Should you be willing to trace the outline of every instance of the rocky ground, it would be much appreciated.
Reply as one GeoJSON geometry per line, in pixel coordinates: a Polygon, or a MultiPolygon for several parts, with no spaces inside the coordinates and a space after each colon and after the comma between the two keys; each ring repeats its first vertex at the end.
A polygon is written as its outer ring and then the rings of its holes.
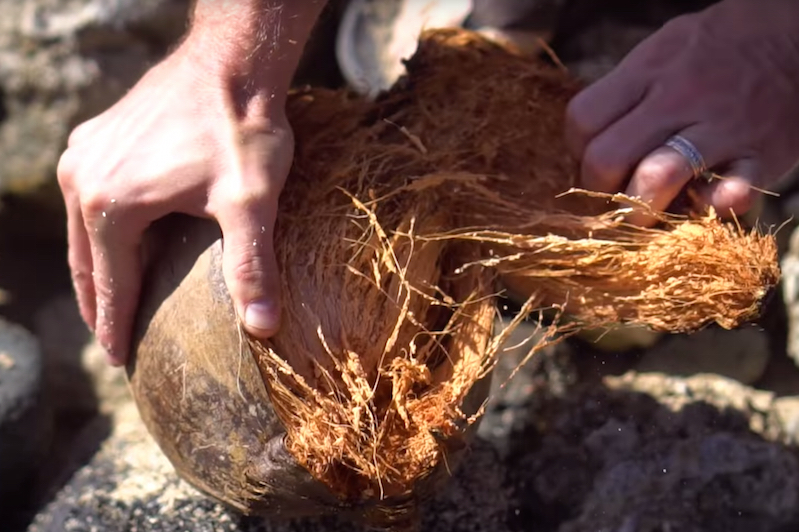
{"type": "MultiPolygon", "coordinates": [[[[580,339],[558,345],[532,360],[506,387],[499,386],[521,358],[521,350],[509,351],[497,373],[493,401],[466,464],[423,513],[423,530],[583,532],[612,531],[791,531],[799,528],[799,232],[791,219],[799,213],[799,197],[789,180],[778,198],[766,197],[760,217],[765,228],[784,225],[778,234],[784,278],[761,321],[734,331],[710,329],[694,336],[663,336],[652,346],[610,351],[580,339]]],[[[281,522],[244,518],[212,502],[178,479],[143,427],[128,394],[122,371],[109,368],[79,319],[69,284],[59,200],[53,189],[53,169],[69,127],[113,101],[165,49],[181,28],[187,1],[21,0],[0,5],[0,278],[0,530],[14,532],[115,531],[291,531],[352,530],[351,525],[332,520],[281,522]]],[[[565,61],[588,80],[608,70],[632,45],[688,2],[666,2],[615,17],[599,17],[590,9],[575,9],[556,43],[565,61]]],[[[330,65],[329,32],[321,32],[306,65],[330,65]]],[[[304,79],[335,84],[336,71],[311,67],[304,79]]],[[[610,4],[629,8],[632,4],[618,0],[610,4]]]]}

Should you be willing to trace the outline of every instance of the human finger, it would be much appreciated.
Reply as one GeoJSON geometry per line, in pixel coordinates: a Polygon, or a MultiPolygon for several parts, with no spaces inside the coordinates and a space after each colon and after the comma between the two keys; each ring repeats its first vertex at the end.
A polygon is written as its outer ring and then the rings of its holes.
{"type": "Polygon", "coordinates": [[[727,218],[733,215],[742,215],[749,211],[753,204],[758,193],[757,185],[760,181],[759,177],[760,164],[754,159],[747,158],[737,160],[730,164],[721,172],[714,174],[711,181],[702,191],[701,196],[705,203],[713,206],[720,216],[727,218]]]}
{"type": "MultiPolygon", "coordinates": [[[[653,210],[664,212],[689,181],[702,176],[711,169],[728,165],[729,155],[723,144],[717,140],[724,136],[715,134],[706,125],[696,125],[681,131],[677,135],[673,135],[662,145],[643,158],[634,171],[625,193],[639,198],[650,205],[653,210]]],[[[653,220],[641,212],[636,212],[630,218],[630,222],[642,225],[650,225],[653,220]]]]}
{"type": "Polygon", "coordinates": [[[67,150],[59,159],[57,170],[58,183],[62,191],[67,217],[67,238],[68,248],[67,257],[75,293],[81,316],[89,328],[93,331],[96,325],[96,310],[95,293],[93,277],[93,263],[89,238],[85,226],[78,194],[75,190],[74,184],[76,169],[76,158],[74,150],[67,150]]]}
{"type": "Polygon", "coordinates": [[[647,98],[653,84],[658,78],[664,65],[668,64],[684,50],[687,36],[691,35],[695,21],[692,16],[682,16],[671,20],[658,31],[650,35],[635,46],[613,70],[586,88],[572,99],[567,109],[566,128],[566,139],[570,149],[575,157],[580,158],[592,140],[637,107],[647,98]]]}
{"type": "Polygon", "coordinates": [[[94,269],[90,243],[79,204],[70,200],[66,205],[67,213],[68,259],[73,285],[81,316],[89,328],[94,331],[96,327],[96,296],[94,282],[94,269]]]}
{"type": "Polygon", "coordinates": [[[584,153],[581,164],[581,185],[592,190],[611,193],[623,190],[627,181],[641,160],[655,149],[663,144],[674,131],[682,130],[684,126],[677,118],[663,115],[658,103],[653,99],[647,99],[609,127],[591,141],[584,153]]]}
{"type": "MultiPolygon", "coordinates": [[[[683,155],[669,147],[664,146],[657,149],[643,159],[636,169],[624,194],[638,198],[649,205],[654,211],[664,211],[681,190],[694,176],[692,168],[683,155]]],[[[656,220],[642,211],[636,210],[628,218],[629,222],[637,225],[646,226],[652,225],[656,220]]]]}
{"type": "Polygon", "coordinates": [[[586,88],[572,98],[567,107],[565,123],[565,138],[568,147],[574,157],[582,159],[585,151],[593,139],[622,117],[628,113],[644,100],[647,90],[647,81],[641,76],[632,76],[623,71],[613,71],[586,88]]]}
{"type": "Polygon", "coordinates": [[[96,298],[96,337],[106,351],[110,364],[123,366],[129,353],[132,327],[138,302],[141,285],[142,265],[140,244],[145,223],[139,221],[144,213],[138,213],[134,219],[122,208],[113,207],[113,202],[106,203],[96,200],[84,203],[84,218],[91,243],[91,250],[94,267],[94,287],[96,298]]]}
{"type": "Polygon", "coordinates": [[[279,273],[273,245],[273,235],[277,206],[276,198],[268,194],[250,194],[228,203],[215,215],[223,234],[223,273],[236,311],[247,331],[257,338],[266,339],[273,335],[279,327],[281,310],[279,273]]]}

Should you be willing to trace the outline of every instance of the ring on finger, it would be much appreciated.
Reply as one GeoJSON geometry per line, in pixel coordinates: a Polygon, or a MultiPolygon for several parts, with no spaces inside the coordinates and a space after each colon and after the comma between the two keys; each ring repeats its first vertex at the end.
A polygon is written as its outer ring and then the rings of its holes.
{"type": "Polygon", "coordinates": [[[681,135],[674,135],[665,142],[666,146],[676,151],[686,159],[690,166],[693,173],[693,178],[707,177],[708,171],[704,158],[701,153],[693,143],[681,135]]]}

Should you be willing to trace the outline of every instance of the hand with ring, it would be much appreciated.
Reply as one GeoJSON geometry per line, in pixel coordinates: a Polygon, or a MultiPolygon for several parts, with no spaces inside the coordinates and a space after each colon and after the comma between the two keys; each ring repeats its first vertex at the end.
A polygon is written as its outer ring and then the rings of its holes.
{"type": "MultiPolygon", "coordinates": [[[[635,48],[613,71],[574,97],[568,108],[566,134],[571,151],[581,162],[582,187],[605,192],[623,191],[649,203],[655,210],[665,210],[690,180],[705,174],[715,177],[702,185],[701,198],[723,216],[747,212],[759,188],[767,188],[793,168],[799,157],[799,3],[792,0],[723,0],[706,10],[674,19],[635,48]]],[[[640,213],[630,216],[633,223],[647,224],[651,220],[640,213]]]]}

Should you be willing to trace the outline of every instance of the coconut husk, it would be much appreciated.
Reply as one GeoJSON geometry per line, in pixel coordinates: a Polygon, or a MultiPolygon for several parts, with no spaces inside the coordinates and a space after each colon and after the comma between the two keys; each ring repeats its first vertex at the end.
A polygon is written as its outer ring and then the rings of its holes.
{"type": "MultiPolygon", "coordinates": [[[[288,322],[261,358],[282,418],[289,428],[289,447],[316,476],[353,494],[403,492],[442,455],[432,435],[461,413],[451,410],[497,354],[476,348],[479,371],[460,374],[462,357],[432,338],[446,338],[444,331],[463,329],[460,319],[468,319],[476,346],[484,346],[490,337],[492,287],[487,274],[493,270],[540,306],[564,306],[573,318],[562,327],[594,327],[629,322],[669,331],[692,331],[714,321],[730,328],[756,316],[759,302],[778,277],[773,239],[723,224],[713,212],[695,220],[655,213],[663,223],[655,230],[624,224],[624,203],[647,209],[630,198],[567,192],[577,184],[577,165],[565,149],[562,127],[567,103],[580,87],[567,73],[508,50],[471,33],[455,30],[427,32],[399,85],[373,103],[316,90],[294,97],[289,112],[300,143],[278,230],[278,241],[303,242],[303,235],[315,232],[313,254],[293,247],[280,249],[288,322]],[[442,347],[456,363],[443,380],[432,379],[427,360],[440,360],[442,347]],[[465,295],[483,302],[467,310],[465,295]],[[308,324],[314,324],[317,335],[309,339],[308,324]],[[304,181],[313,189],[293,192],[304,181]],[[323,261],[324,268],[314,267],[309,260],[323,261]],[[381,317],[364,324],[364,315],[381,317]]],[[[449,335],[448,341],[460,341],[464,335],[449,335]]]]}
{"type": "MultiPolygon", "coordinates": [[[[283,322],[278,335],[263,343],[239,334],[229,301],[220,288],[219,236],[205,232],[192,252],[173,247],[150,276],[132,375],[133,390],[148,426],[179,471],[203,489],[247,512],[292,514],[292,495],[304,513],[353,510],[374,525],[396,526],[455,467],[483,409],[488,377],[512,328],[492,330],[501,284],[513,284],[526,298],[516,323],[536,309],[551,307],[571,313],[569,321],[557,315],[530,353],[555,340],[555,334],[626,321],[669,331],[693,330],[714,322],[731,327],[755,317],[760,300],[778,278],[775,239],[723,223],[712,211],[687,218],[656,213],[662,224],[653,230],[628,226],[622,218],[635,199],[576,192],[577,164],[566,153],[562,132],[565,105],[581,86],[566,73],[461,29],[426,32],[404,78],[374,102],[345,91],[309,89],[292,94],[287,108],[297,142],[294,165],[281,198],[275,237],[282,284],[283,322]],[[237,443],[226,455],[220,443],[200,464],[196,445],[232,432],[237,443]],[[153,392],[149,379],[195,403],[182,410],[153,392]],[[275,419],[244,415],[249,403],[267,395],[275,419]],[[264,446],[282,449],[281,467],[263,465],[264,446]],[[201,310],[215,313],[207,332],[196,316],[201,310]],[[163,346],[169,347],[172,366],[164,368],[163,346]],[[206,353],[205,338],[213,333],[213,353],[206,353]],[[226,344],[235,355],[217,356],[226,344]]],[[[191,241],[198,232],[185,228],[172,233],[173,243],[191,241]]]]}
{"type": "MultiPolygon", "coordinates": [[[[289,111],[298,140],[295,163],[280,210],[275,242],[291,242],[295,245],[277,246],[281,275],[285,318],[279,333],[267,343],[252,342],[276,412],[287,428],[286,447],[310,473],[344,500],[378,499],[388,501],[405,500],[446,458],[449,447],[462,448],[465,430],[485,397],[483,393],[468,401],[473,388],[487,377],[498,355],[501,338],[492,332],[496,311],[495,273],[484,266],[459,272],[465,258],[480,260],[480,245],[448,239],[423,239],[455,225],[455,216],[439,207],[448,190],[449,177],[418,175],[417,149],[399,128],[380,119],[377,106],[335,92],[313,91],[294,97],[289,111]]],[[[454,457],[445,466],[455,467],[454,457]]]]}

